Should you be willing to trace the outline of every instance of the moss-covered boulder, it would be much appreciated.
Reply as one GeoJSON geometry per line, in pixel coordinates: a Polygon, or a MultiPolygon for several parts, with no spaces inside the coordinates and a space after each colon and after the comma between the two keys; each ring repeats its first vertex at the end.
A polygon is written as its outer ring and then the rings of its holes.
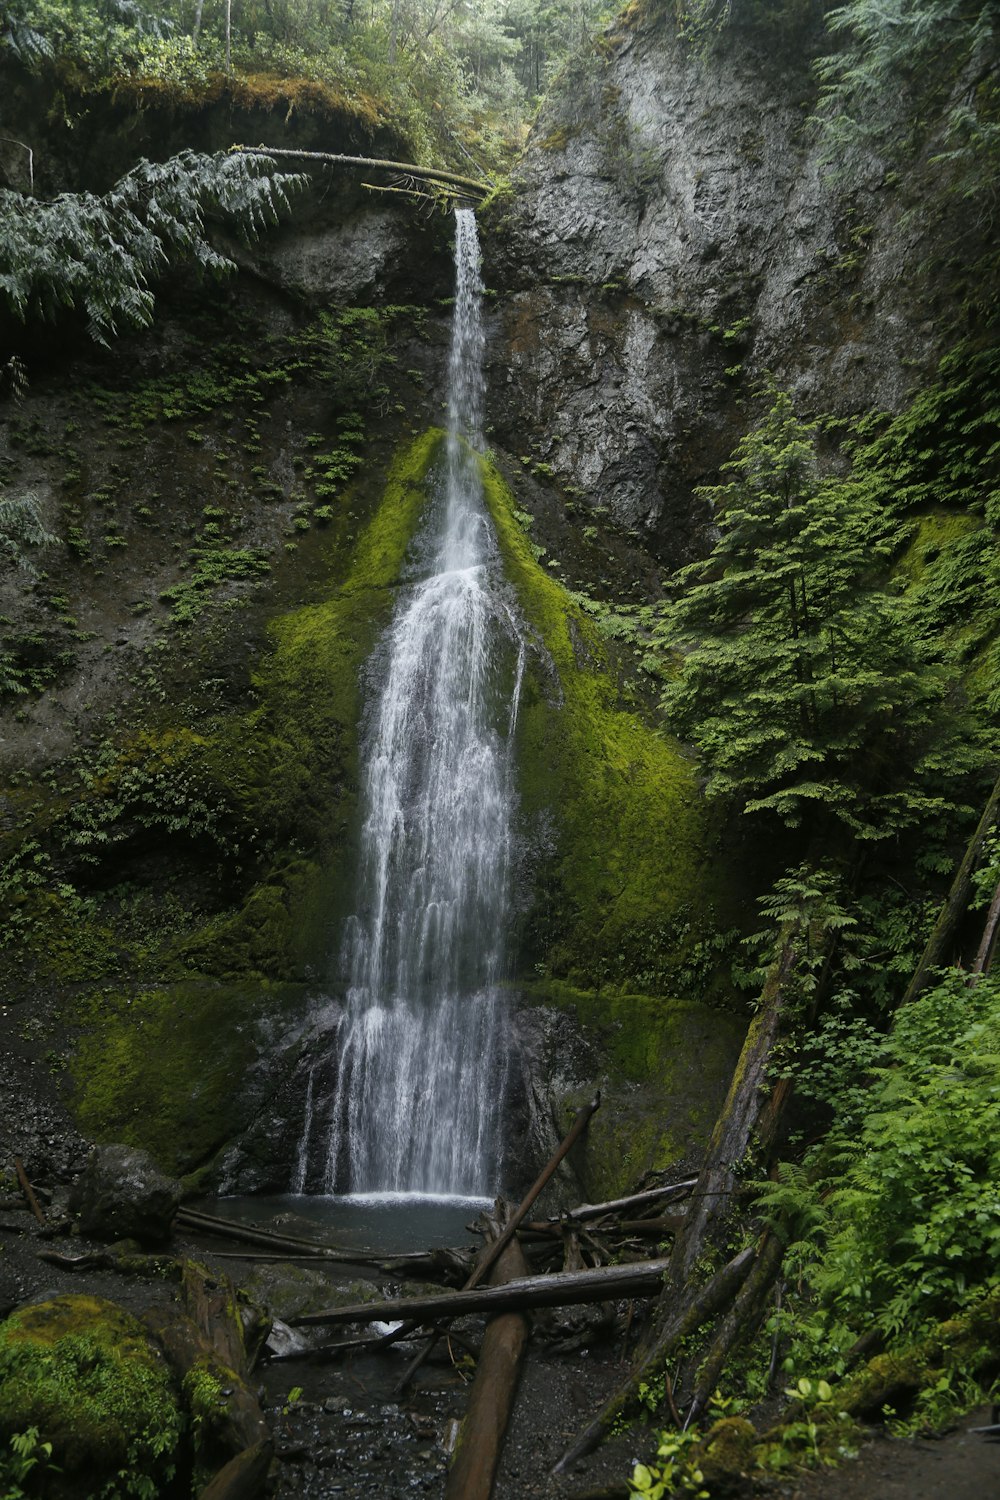
{"type": "Polygon", "coordinates": [[[581,1189],[590,1200],[601,1201],[629,1191],[647,1172],[699,1161],[728,1088],[745,1032],[744,1018],[696,1002],[658,996],[578,989],[551,979],[524,987],[514,1025],[534,1083],[524,1131],[534,1158],[542,1158],[568,1127],[576,1111],[600,1088],[605,1099],[571,1158],[581,1189]]]}
{"type": "MultiPolygon", "coordinates": [[[[108,1500],[144,1499],[167,1484],[174,1473],[176,1452],[186,1423],[176,1389],[161,1352],[137,1320],[111,1301],[88,1296],[65,1296],[17,1310],[0,1327],[0,1438],[6,1439],[37,1427],[40,1442],[52,1443],[51,1462],[62,1472],[44,1474],[47,1495],[82,1496],[100,1495],[108,1500]]],[[[32,1493],[30,1473],[24,1482],[26,1493],[32,1493]]]]}

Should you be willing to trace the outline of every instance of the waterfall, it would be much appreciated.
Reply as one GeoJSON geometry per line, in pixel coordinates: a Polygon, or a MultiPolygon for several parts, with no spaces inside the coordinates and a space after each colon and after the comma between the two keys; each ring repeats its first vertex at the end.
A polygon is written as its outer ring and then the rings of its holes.
{"type": "MultiPolygon", "coordinates": [[[[341,956],[347,999],[338,1037],[338,1077],[325,1129],[321,1191],[484,1196],[499,1188],[500,1120],[506,1081],[506,1013],[502,988],[514,801],[512,747],[523,660],[523,643],[504,588],[498,550],[483,493],[477,449],[481,444],[484,342],[477,230],[473,212],[459,209],[456,216],[456,289],[448,377],[448,430],[438,491],[413,545],[421,576],[406,590],[373,663],[381,684],[362,737],[362,830],[356,913],[347,921],[341,956]]],[[[317,1146],[310,1108],[299,1163],[300,1189],[317,1146]]]]}

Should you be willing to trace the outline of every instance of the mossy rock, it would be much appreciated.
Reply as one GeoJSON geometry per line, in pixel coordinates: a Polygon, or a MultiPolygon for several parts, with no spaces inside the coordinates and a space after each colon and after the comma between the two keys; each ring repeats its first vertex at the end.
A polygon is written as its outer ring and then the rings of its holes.
{"type": "MultiPolygon", "coordinates": [[[[253,1302],[263,1305],[275,1317],[286,1323],[302,1315],[317,1312],[337,1304],[335,1300],[339,1289],[332,1285],[328,1275],[317,1269],[288,1262],[275,1262],[256,1266],[242,1281],[241,1288],[253,1302]]],[[[350,1302],[363,1300],[361,1296],[345,1299],[350,1302]]],[[[372,1289],[370,1283],[359,1283],[372,1289]]]]}
{"type": "Polygon", "coordinates": [[[248,1087],[248,1076],[272,1043],[275,1022],[298,1014],[302,1005],[301,987],[191,981],[176,985],[96,994],[84,1015],[91,1024],[78,1045],[72,1066],[74,1112],[82,1129],[95,1141],[115,1141],[147,1150],[164,1172],[183,1177],[202,1165],[251,1122],[261,1103],[260,1092],[248,1087]]]}
{"type": "Polygon", "coordinates": [[[88,1296],[63,1296],[18,1310],[0,1328],[0,1433],[6,1438],[35,1426],[41,1441],[53,1444],[52,1462],[63,1472],[45,1475],[47,1495],[145,1498],[167,1484],[174,1473],[174,1456],[186,1422],[163,1355],[137,1320],[110,1301],[88,1296]]]}
{"type": "Polygon", "coordinates": [[[526,669],[517,723],[518,786],[523,818],[538,850],[549,845],[536,873],[533,926],[541,936],[541,960],[550,971],[587,987],[600,975],[623,982],[648,968],[650,951],[662,947],[662,935],[686,910],[708,910],[719,882],[706,848],[708,829],[693,765],[678,743],[622,704],[618,678],[607,642],[567,590],[540,566],[515,516],[513,497],[498,472],[483,460],[483,483],[500,542],[506,573],[514,587],[535,646],[526,669]]]}
{"type": "Polygon", "coordinates": [[[700,1158],[726,1095],[746,1029],[744,1018],[690,1001],[609,991],[584,991],[555,980],[524,987],[521,1004],[529,1011],[537,1006],[545,1040],[539,1063],[560,1130],[567,1129],[576,1111],[601,1088],[605,1103],[590,1122],[583,1143],[574,1154],[574,1164],[586,1195],[597,1201],[627,1192],[645,1173],[700,1158]],[[545,1014],[555,1010],[559,1024],[545,1023],[545,1014]]]}
{"type": "Polygon", "coordinates": [[[750,1422],[740,1417],[726,1417],[714,1423],[705,1435],[698,1452],[698,1462],[710,1493],[714,1496],[727,1496],[753,1492],[748,1477],[756,1466],[755,1446],[758,1440],[756,1430],[750,1422]]]}
{"type": "Polygon", "coordinates": [[[996,1290],[936,1327],[921,1340],[900,1345],[870,1359],[864,1367],[837,1387],[838,1404],[847,1412],[862,1417],[879,1417],[887,1405],[904,1414],[918,1405],[921,1392],[932,1389],[946,1376],[975,1377],[987,1383],[1000,1373],[1000,1290],[996,1290]]]}

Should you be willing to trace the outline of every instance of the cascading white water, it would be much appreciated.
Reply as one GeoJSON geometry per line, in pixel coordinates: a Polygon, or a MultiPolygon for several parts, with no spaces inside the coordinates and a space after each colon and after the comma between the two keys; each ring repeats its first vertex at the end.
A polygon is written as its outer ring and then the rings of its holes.
{"type": "Polygon", "coordinates": [[[484,500],[476,449],[481,441],[483,337],[478,237],[472,211],[456,212],[457,285],[449,367],[448,436],[440,493],[415,542],[426,573],[403,598],[377,657],[383,674],[379,697],[363,740],[363,824],[357,912],[347,923],[342,956],[347,986],[336,1090],[324,1125],[309,1107],[296,1187],[305,1187],[320,1130],[325,1133],[320,1191],[488,1196],[498,1188],[499,1126],[505,1083],[505,1007],[501,990],[514,804],[511,758],[524,646],[505,598],[497,546],[484,500]]]}

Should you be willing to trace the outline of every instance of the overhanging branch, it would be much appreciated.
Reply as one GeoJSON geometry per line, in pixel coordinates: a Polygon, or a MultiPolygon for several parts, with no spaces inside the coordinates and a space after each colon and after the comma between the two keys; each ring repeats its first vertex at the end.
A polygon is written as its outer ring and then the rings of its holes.
{"type": "Polygon", "coordinates": [[[491,190],[490,184],[445,170],[425,167],[397,161],[293,149],[258,146],[234,145],[231,150],[243,154],[311,161],[347,167],[382,170],[430,183],[440,183],[461,191],[462,196],[482,200],[491,190]]]}

